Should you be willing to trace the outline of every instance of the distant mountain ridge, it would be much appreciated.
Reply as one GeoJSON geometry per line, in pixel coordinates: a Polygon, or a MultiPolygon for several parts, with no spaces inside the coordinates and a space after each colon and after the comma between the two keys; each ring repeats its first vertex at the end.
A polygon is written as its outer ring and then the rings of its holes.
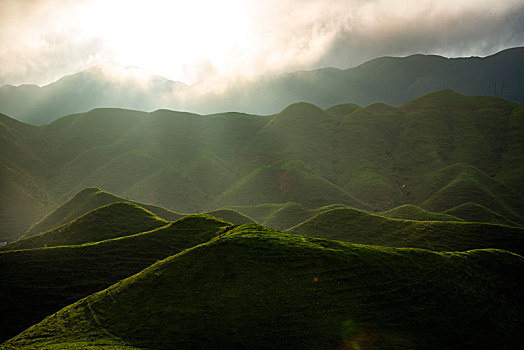
{"type": "Polygon", "coordinates": [[[488,95],[501,97],[518,102],[524,102],[524,47],[518,47],[485,57],[448,58],[432,55],[413,55],[406,57],[381,57],[347,70],[328,68],[290,73],[272,77],[263,77],[253,82],[237,81],[226,89],[209,90],[201,83],[190,86],[143,72],[136,68],[124,68],[114,64],[97,66],[63,78],[42,88],[34,85],[8,86],[0,87],[0,112],[22,121],[36,125],[46,124],[65,115],[88,111],[95,108],[112,107],[151,111],[163,108],[204,113],[235,111],[257,114],[274,114],[293,103],[304,101],[326,108],[336,104],[349,102],[362,105],[378,102],[394,105],[401,104],[428,93],[444,89],[450,89],[468,95],[488,95]]]}

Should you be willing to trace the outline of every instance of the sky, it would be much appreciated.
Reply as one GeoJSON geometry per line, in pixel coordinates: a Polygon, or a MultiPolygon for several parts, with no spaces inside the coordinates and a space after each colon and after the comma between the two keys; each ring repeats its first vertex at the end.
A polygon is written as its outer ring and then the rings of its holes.
{"type": "Polygon", "coordinates": [[[524,1],[520,0],[296,0],[220,0],[163,1],[157,0],[0,0],[0,85],[17,85],[26,83],[45,85],[62,77],[105,62],[139,67],[148,72],[188,84],[210,80],[249,79],[299,70],[307,70],[329,66],[346,69],[380,56],[405,56],[418,53],[443,55],[447,57],[486,56],[511,47],[524,46],[524,1]]]}

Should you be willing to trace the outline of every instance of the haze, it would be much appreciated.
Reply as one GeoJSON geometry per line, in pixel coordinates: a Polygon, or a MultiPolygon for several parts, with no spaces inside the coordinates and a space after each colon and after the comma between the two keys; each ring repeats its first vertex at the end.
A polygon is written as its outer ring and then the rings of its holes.
{"type": "Polygon", "coordinates": [[[407,55],[415,53],[439,54],[450,57],[475,55],[485,56],[509,47],[524,45],[524,3],[519,0],[491,1],[417,0],[399,1],[331,0],[241,1],[237,0],[211,1],[206,0],[180,1],[69,1],[47,0],[26,1],[2,0],[0,6],[0,85],[29,83],[44,85],[61,77],[107,61],[112,61],[125,66],[138,66],[152,73],[189,84],[204,80],[251,79],[264,75],[329,66],[348,68],[373,58],[386,55],[407,55]]]}

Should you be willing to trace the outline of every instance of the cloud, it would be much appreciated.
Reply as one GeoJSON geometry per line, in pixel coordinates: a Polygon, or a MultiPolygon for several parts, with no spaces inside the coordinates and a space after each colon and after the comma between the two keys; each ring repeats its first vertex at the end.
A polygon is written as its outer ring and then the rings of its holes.
{"type": "Polygon", "coordinates": [[[6,81],[12,84],[18,84],[27,82],[41,84],[56,80],[66,74],[72,74],[91,66],[107,60],[110,56],[106,54],[109,50],[104,47],[102,42],[99,38],[79,39],[75,38],[73,33],[69,35],[53,35],[42,38],[41,43],[36,47],[25,48],[14,50],[13,49],[0,54],[0,82],[6,81]]]}
{"type": "Polygon", "coordinates": [[[480,56],[489,55],[506,48],[524,45],[524,2],[516,0],[510,0],[493,2],[484,0],[408,0],[402,1],[380,0],[331,0],[327,1],[299,0],[289,0],[284,2],[276,1],[266,1],[265,6],[271,8],[271,12],[263,14],[257,23],[264,23],[267,32],[260,35],[272,41],[271,51],[286,52],[295,59],[286,56],[279,62],[284,66],[301,66],[309,67],[332,66],[343,68],[349,68],[370,59],[387,55],[403,56],[417,53],[438,54],[450,57],[475,55],[480,56]]]}
{"type": "Polygon", "coordinates": [[[219,81],[253,80],[259,77],[290,71],[328,66],[349,68],[372,58],[387,55],[403,56],[416,53],[439,54],[446,56],[488,55],[505,48],[524,45],[524,5],[521,0],[488,1],[484,0],[276,0],[256,1],[224,0],[219,2],[208,0],[179,1],[89,0],[76,1],[50,0],[1,0],[0,5],[0,84],[47,83],[61,76],[110,60],[126,65],[137,65],[155,74],[190,83],[206,80],[219,81]]]}
{"type": "Polygon", "coordinates": [[[95,37],[86,37],[74,24],[82,9],[81,5],[88,1],[60,1],[56,0],[30,1],[5,0],[0,3],[0,85],[9,84],[34,83],[39,84],[47,83],[55,80],[66,74],[71,74],[95,64],[108,60],[111,56],[111,49],[104,46],[103,39],[95,37]]]}
{"type": "Polygon", "coordinates": [[[367,13],[354,16],[350,24],[342,27],[336,38],[317,64],[323,66],[352,67],[372,58],[389,55],[394,56],[402,56],[416,53],[437,54],[449,57],[476,56],[486,56],[507,48],[524,45],[524,3],[512,2],[500,3],[498,7],[489,2],[477,1],[476,6],[466,6],[469,2],[459,2],[458,7],[447,1],[441,1],[450,6],[423,6],[425,2],[420,2],[418,7],[413,4],[413,9],[398,14],[388,12],[386,6],[367,13]]]}

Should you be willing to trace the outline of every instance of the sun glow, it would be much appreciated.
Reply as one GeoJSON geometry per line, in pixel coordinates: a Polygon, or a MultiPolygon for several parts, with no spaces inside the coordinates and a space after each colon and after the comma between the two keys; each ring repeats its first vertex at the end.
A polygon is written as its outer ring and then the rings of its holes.
{"type": "Polygon", "coordinates": [[[93,1],[88,7],[87,11],[83,11],[79,23],[82,34],[89,37],[98,37],[103,39],[104,43],[112,52],[114,61],[124,65],[139,66],[153,73],[192,83],[204,76],[229,75],[235,60],[240,59],[242,49],[251,41],[249,17],[246,12],[245,2],[236,0],[220,1],[193,0],[191,1],[93,1]]]}
{"type": "Polygon", "coordinates": [[[380,56],[403,56],[415,53],[437,54],[449,57],[492,54],[506,48],[522,45],[522,0],[507,0],[496,2],[485,0],[407,0],[402,2],[385,0],[221,0],[34,0],[30,1],[0,0],[0,85],[31,83],[45,85],[60,78],[109,61],[125,66],[141,67],[144,71],[189,84],[200,82],[199,86],[229,85],[288,72],[326,67],[348,68],[380,56]]]}

